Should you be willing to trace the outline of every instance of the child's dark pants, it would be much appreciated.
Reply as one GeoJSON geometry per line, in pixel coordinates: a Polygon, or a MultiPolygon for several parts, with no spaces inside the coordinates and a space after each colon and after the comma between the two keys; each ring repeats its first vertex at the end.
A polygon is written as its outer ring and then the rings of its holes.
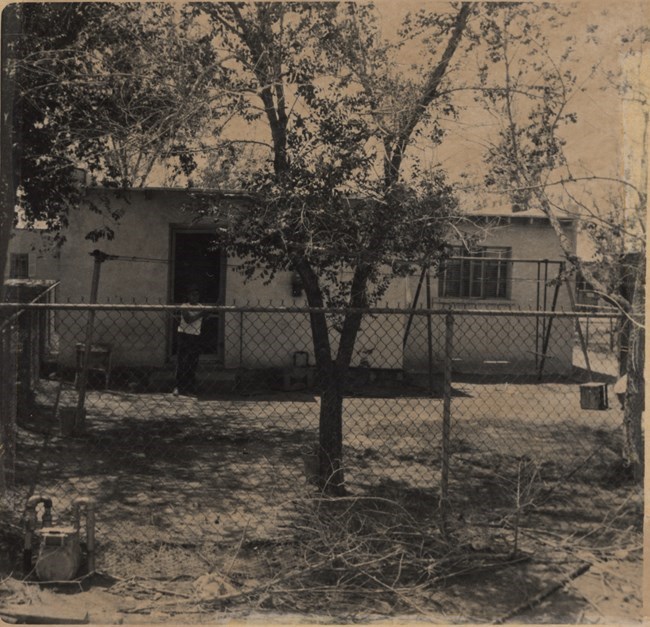
{"type": "Polygon", "coordinates": [[[196,374],[201,348],[201,336],[178,332],[178,339],[177,365],[176,374],[176,383],[179,393],[185,393],[194,391],[196,374]]]}

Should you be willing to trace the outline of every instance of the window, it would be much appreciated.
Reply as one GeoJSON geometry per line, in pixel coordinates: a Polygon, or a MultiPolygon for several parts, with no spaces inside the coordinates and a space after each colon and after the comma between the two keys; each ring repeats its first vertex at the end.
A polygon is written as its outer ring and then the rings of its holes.
{"type": "Polygon", "coordinates": [[[29,253],[12,253],[10,259],[10,278],[15,278],[24,279],[29,278],[29,253]]]}
{"type": "Polygon", "coordinates": [[[586,280],[582,274],[578,272],[576,276],[576,301],[578,305],[597,305],[599,300],[598,294],[596,294],[593,286],[586,280]]]}
{"type": "Polygon", "coordinates": [[[439,284],[439,297],[445,297],[474,298],[478,299],[501,298],[508,298],[509,294],[510,258],[511,249],[504,247],[481,247],[470,251],[463,248],[454,249],[451,259],[447,260],[440,275],[439,284]]]}

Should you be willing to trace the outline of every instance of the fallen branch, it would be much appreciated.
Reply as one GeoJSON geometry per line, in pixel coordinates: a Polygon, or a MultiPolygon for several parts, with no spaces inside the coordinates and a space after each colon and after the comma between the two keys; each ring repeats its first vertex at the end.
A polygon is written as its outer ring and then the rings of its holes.
{"type": "Polygon", "coordinates": [[[250,522],[250,518],[247,520],[238,545],[229,565],[226,569],[224,573],[225,576],[229,576],[232,569],[238,556],[244,541],[248,528],[250,522]]]}
{"type": "Polygon", "coordinates": [[[544,600],[562,588],[571,581],[587,572],[592,567],[590,563],[583,564],[568,575],[544,591],[518,606],[500,618],[494,621],[494,624],[502,624],[511,618],[525,611],[532,609],[538,605],[544,600]]]}
{"type": "Polygon", "coordinates": [[[264,590],[269,591],[274,584],[284,582],[312,571],[317,570],[330,563],[336,558],[328,558],[328,559],[306,568],[302,569],[295,569],[277,577],[269,582],[261,584],[252,588],[240,590],[240,591],[219,597],[212,600],[202,600],[201,603],[212,603],[216,602],[220,603],[229,602],[235,599],[254,594],[264,590]]]}
{"type": "Polygon", "coordinates": [[[121,584],[126,585],[133,585],[143,590],[156,593],[179,597],[191,600],[192,596],[187,594],[171,591],[163,588],[158,588],[151,586],[147,586],[140,583],[134,578],[125,579],[113,576],[114,579],[118,580],[121,584]]]}
{"type": "Polygon", "coordinates": [[[366,576],[374,581],[387,590],[394,594],[403,602],[415,610],[420,614],[428,618],[433,618],[426,610],[422,608],[413,601],[393,587],[383,582],[370,573],[362,571],[366,576]]]}
{"type": "Polygon", "coordinates": [[[21,611],[19,608],[1,609],[0,616],[10,619],[23,624],[89,624],[89,616],[87,611],[83,617],[66,615],[56,615],[50,614],[46,615],[38,614],[34,614],[32,609],[31,612],[21,611]]]}

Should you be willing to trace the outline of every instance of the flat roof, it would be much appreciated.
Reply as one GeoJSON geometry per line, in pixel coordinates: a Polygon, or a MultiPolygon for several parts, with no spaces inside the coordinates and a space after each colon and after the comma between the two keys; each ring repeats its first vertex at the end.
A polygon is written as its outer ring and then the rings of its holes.
{"type": "MultiPolygon", "coordinates": [[[[260,196],[252,192],[243,190],[196,187],[173,187],[155,186],[120,188],[110,188],[99,186],[88,186],[87,189],[97,191],[107,191],[111,190],[125,192],[138,192],[143,193],[152,192],[196,194],[210,196],[240,198],[250,200],[260,196]]],[[[505,217],[519,219],[535,218],[540,219],[548,219],[547,215],[540,209],[536,207],[520,211],[513,211],[509,205],[495,205],[488,208],[482,208],[468,209],[462,212],[466,215],[492,217],[505,217]]],[[[575,221],[575,217],[566,214],[557,216],[561,221],[575,221]]],[[[350,200],[362,200],[357,197],[351,197],[350,200]]]]}

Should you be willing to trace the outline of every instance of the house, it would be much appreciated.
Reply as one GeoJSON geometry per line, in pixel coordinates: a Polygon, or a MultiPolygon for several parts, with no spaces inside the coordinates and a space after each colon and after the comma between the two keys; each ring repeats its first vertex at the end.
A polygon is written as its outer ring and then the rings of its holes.
{"type": "MultiPolygon", "coordinates": [[[[257,280],[247,282],[238,271],[238,262],[211,245],[216,224],[187,210],[189,195],[195,190],[160,188],[117,190],[87,188],[86,197],[93,210],[82,207],[70,213],[64,244],[45,261],[37,251],[34,232],[17,233],[11,243],[11,269],[34,278],[58,279],[57,296],[59,302],[81,303],[89,301],[94,262],[91,252],[96,248],[113,257],[101,264],[97,301],[101,303],[169,304],[183,302],[185,289],[189,282],[200,284],[203,303],[234,306],[303,306],[307,304],[291,272],[279,273],[269,285],[257,280]],[[110,228],[115,237],[94,242],[87,238],[89,231],[110,228]]],[[[562,256],[556,237],[544,214],[531,210],[522,212],[494,211],[470,214],[470,223],[483,234],[481,243],[470,251],[459,248],[439,275],[429,277],[430,307],[478,311],[457,319],[455,368],[473,371],[495,368],[536,371],[547,321],[534,317],[521,322],[517,336],[506,341],[513,327],[511,318],[486,317],[477,310],[571,309],[567,290],[552,287],[562,256]]],[[[282,367],[290,365],[295,353],[307,353],[314,364],[309,321],[274,313],[249,315],[234,311],[204,323],[204,361],[221,368],[282,367]]],[[[119,315],[99,311],[95,317],[93,341],[111,344],[114,365],[163,367],[174,355],[174,321],[170,314],[137,311],[119,315]]],[[[429,363],[427,317],[420,315],[393,314],[390,323],[376,317],[364,318],[352,364],[366,363],[375,368],[423,370],[429,363]]],[[[380,305],[397,308],[428,308],[423,289],[418,290],[421,276],[393,279],[380,305]]],[[[566,340],[572,321],[557,320],[548,343],[546,372],[568,372],[572,366],[572,348],[566,340]]],[[[69,325],[71,313],[59,311],[60,361],[73,364],[76,344],[83,340],[83,320],[69,325]]],[[[244,207],[255,200],[235,192],[202,190],[213,202],[236,203],[244,207]]],[[[441,364],[444,333],[439,326],[431,339],[435,364],[441,364]]],[[[569,236],[575,241],[574,223],[564,221],[569,236]]]]}

